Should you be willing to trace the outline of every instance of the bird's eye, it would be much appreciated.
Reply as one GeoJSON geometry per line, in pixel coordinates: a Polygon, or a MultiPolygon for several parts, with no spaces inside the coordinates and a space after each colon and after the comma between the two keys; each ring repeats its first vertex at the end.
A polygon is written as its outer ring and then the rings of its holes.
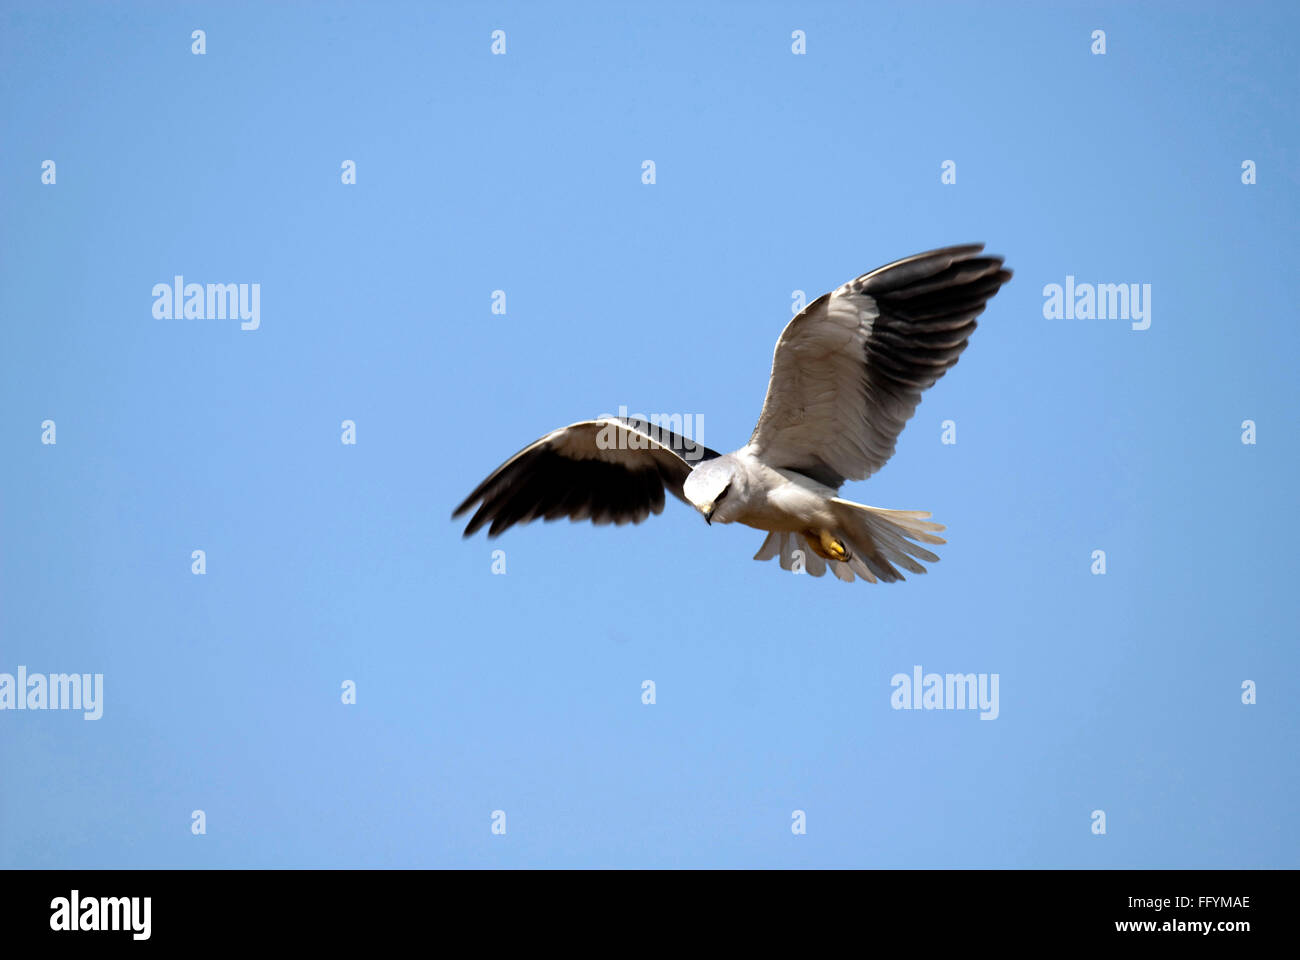
{"type": "Polygon", "coordinates": [[[732,483],[728,483],[722,492],[716,497],[714,502],[715,506],[723,500],[729,491],[732,483]]]}

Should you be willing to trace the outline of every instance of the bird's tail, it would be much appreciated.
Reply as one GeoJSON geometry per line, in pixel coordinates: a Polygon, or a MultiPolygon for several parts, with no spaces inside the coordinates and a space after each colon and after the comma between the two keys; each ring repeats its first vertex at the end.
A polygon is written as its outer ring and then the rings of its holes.
{"type": "Polygon", "coordinates": [[[812,576],[822,576],[828,567],[841,580],[852,582],[855,575],[869,582],[892,582],[905,579],[896,567],[918,574],[927,572],[918,560],[937,562],[939,557],[919,543],[942,544],[947,542],[935,534],[945,527],[930,520],[928,512],[889,510],[833,498],[831,504],[838,528],[824,533],[849,553],[848,560],[841,561],[825,557],[825,549],[816,549],[804,533],[771,532],[753,559],[766,560],[779,556],[782,569],[793,570],[802,560],[802,569],[812,576]]]}

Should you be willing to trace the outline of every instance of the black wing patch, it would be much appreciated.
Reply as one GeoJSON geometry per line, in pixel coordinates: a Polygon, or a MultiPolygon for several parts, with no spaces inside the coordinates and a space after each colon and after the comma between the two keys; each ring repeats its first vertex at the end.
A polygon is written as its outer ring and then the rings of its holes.
{"type": "Polygon", "coordinates": [[[479,503],[463,534],[467,538],[487,524],[489,537],[494,537],[512,526],[540,518],[549,521],[565,517],[601,524],[637,523],[663,510],[666,490],[681,499],[683,482],[695,464],[720,454],[669,431],[629,419],[618,428],[628,448],[600,449],[596,440],[609,421],[586,421],[554,432],[522,450],[486,478],[452,514],[457,518],[479,503]]]}
{"type": "MultiPolygon", "coordinates": [[[[862,371],[866,410],[867,443],[881,466],[894,454],[897,438],[921,401],[921,395],[956,364],[989,301],[1012,276],[999,256],[979,255],[980,244],[937,251],[912,257],[870,272],[851,284],[854,294],[865,294],[875,301],[879,314],[871,323],[870,334],[863,344],[862,371]]],[[[802,463],[783,465],[836,489],[848,478],[816,455],[802,463]]]]}

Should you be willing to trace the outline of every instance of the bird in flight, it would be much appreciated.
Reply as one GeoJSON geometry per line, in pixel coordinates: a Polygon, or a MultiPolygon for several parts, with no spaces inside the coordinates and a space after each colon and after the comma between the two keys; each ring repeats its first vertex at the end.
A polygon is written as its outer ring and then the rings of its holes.
{"type": "Polygon", "coordinates": [[[581,421],[551,432],[517,453],[485,478],[453,513],[456,518],[478,505],[464,532],[467,538],[489,523],[488,537],[537,518],[636,524],[664,509],[665,489],[700,512],[708,523],[740,523],[769,533],[754,559],[765,561],[777,556],[783,569],[802,568],[818,578],[829,568],[838,579],[892,582],[905,579],[898,569],[925,574],[921,561],[936,562],[939,558],[922,544],[944,544],[928,512],[892,510],[859,504],[837,496],[843,482],[868,478],[890,460],[898,437],[926,391],[956,363],[988,301],[1011,276],[1001,257],[982,255],[983,244],[969,244],[917,254],[868,272],[808,304],[787,326],[776,344],[766,399],[749,443],[723,455],[652,423],[625,417],[581,421]]]}

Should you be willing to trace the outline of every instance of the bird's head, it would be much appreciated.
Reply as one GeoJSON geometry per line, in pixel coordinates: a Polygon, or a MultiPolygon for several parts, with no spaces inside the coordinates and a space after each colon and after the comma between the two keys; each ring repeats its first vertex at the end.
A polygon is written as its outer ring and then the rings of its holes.
{"type": "Polygon", "coordinates": [[[710,525],[714,520],[724,523],[731,522],[736,505],[741,498],[736,495],[743,492],[744,475],[729,458],[725,456],[703,462],[690,473],[684,482],[683,491],[686,498],[704,517],[710,525]]]}

